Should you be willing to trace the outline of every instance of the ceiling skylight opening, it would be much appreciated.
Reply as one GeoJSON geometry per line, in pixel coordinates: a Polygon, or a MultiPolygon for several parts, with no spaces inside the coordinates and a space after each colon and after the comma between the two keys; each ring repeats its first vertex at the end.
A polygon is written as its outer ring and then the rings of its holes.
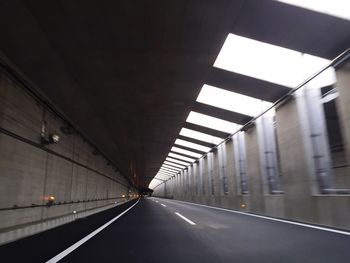
{"type": "Polygon", "coordinates": [[[182,160],[189,162],[194,162],[195,160],[195,159],[187,157],[174,153],[171,153],[171,152],[167,155],[170,157],[171,157],[182,160]]]}
{"type": "Polygon", "coordinates": [[[167,174],[163,174],[159,173],[154,177],[156,178],[164,180],[166,180],[172,176],[173,175],[167,174]]]}
{"type": "Polygon", "coordinates": [[[211,148],[194,143],[190,142],[180,139],[176,139],[175,144],[176,145],[180,145],[185,147],[194,149],[200,151],[205,152],[209,152],[211,148]]]}
{"type": "Polygon", "coordinates": [[[294,88],[305,80],[330,63],[329,60],[314,56],[305,54],[289,49],[259,41],[247,38],[233,34],[229,34],[226,39],[224,44],[213,66],[219,68],[254,78],[263,80],[288,87],[294,88]]]}
{"type": "Polygon", "coordinates": [[[196,158],[200,158],[202,155],[201,154],[186,150],[179,148],[175,146],[174,145],[171,149],[172,152],[174,152],[190,156],[196,158]]]}
{"type": "Polygon", "coordinates": [[[167,161],[179,164],[185,165],[186,167],[189,166],[189,163],[178,160],[168,157],[166,159],[167,161]]]}
{"type": "Polygon", "coordinates": [[[182,128],[180,132],[180,135],[194,139],[205,142],[210,143],[216,145],[222,142],[224,139],[214,136],[210,135],[200,132],[185,128],[182,128]]]}
{"type": "Polygon", "coordinates": [[[161,183],[159,180],[153,179],[152,180],[149,185],[148,187],[151,189],[154,189],[157,185],[161,183]]]}
{"type": "Polygon", "coordinates": [[[198,96],[196,101],[216,107],[254,117],[268,108],[272,106],[272,103],[264,101],[251,97],[222,89],[205,84],[202,88],[198,96]]]}
{"type": "Polygon", "coordinates": [[[177,167],[181,169],[185,168],[186,166],[173,163],[168,161],[164,161],[164,164],[168,164],[166,165],[177,167]]]}
{"type": "Polygon", "coordinates": [[[163,170],[159,170],[157,174],[161,174],[169,176],[172,176],[174,174],[171,172],[163,170]]]}
{"type": "Polygon", "coordinates": [[[241,127],[238,124],[224,120],[207,115],[192,111],[191,111],[186,121],[190,123],[191,123],[205,127],[216,130],[231,134],[238,130],[241,127]]]}
{"type": "Polygon", "coordinates": [[[178,168],[174,167],[164,164],[163,163],[162,167],[170,169],[177,172],[181,170],[181,168],[178,168]]]}
{"type": "Polygon", "coordinates": [[[350,20],[350,4],[349,0],[334,0],[330,1],[322,0],[277,0],[277,1],[286,3],[292,5],[307,9],[318,12],[348,20],[350,20]]]}
{"type": "Polygon", "coordinates": [[[161,167],[159,171],[170,172],[168,173],[176,174],[177,172],[178,171],[174,171],[174,170],[163,167],[161,167]]]}

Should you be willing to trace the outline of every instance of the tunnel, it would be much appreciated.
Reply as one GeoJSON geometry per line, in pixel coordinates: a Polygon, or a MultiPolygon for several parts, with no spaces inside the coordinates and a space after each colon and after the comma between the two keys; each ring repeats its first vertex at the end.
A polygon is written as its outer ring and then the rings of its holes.
{"type": "Polygon", "coordinates": [[[0,262],[151,262],[191,262],[298,263],[349,262],[350,254],[350,2],[342,0],[324,1],[300,0],[87,0],[0,0],[0,262]]]}

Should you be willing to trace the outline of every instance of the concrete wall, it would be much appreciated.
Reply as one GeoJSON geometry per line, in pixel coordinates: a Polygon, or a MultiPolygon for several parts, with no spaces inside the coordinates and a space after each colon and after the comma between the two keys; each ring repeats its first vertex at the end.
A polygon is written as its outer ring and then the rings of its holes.
{"type": "MultiPolygon", "coordinates": [[[[300,90],[288,101],[278,107],[275,112],[276,128],[276,137],[279,161],[278,165],[280,175],[279,179],[282,192],[269,193],[266,179],[262,172],[264,168],[261,162],[261,151],[258,138],[258,130],[256,125],[252,125],[245,133],[245,143],[248,185],[248,194],[241,194],[235,159],[236,140],[230,140],[225,143],[225,152],[217,150],[200,159],[198,164],[193,164],[204,168],[199,170],[203,178],[205,191],[197,197],[193,191],[184,195],[184,187],[179,184],[179,177],[183,178],[182,175],[177,175],[174,180],[175,184],[173,194],[169,195],[164,187],[168,182],[160,185],[154,189],[154,195],[172,197],[176,199],[260,214],[270,216],[336,227],[350,230],[350,195],[340,189],[350,189],[349,157],[350,153],[350,63],[337,71],[337,88],[339,95],[336,101],[340,117],[341,127],[347,154],[347,160],[341,173],[334,171],[340,167],[329,165],[331,170],[329,174],[332,178],[334,191],[327,193],[322,193],[316,174],[315,158],[320,158],[315,156],[312,146],[311,124],[307,117],[307,107],[314,105],[306,105],[305,89],[300,90]],[[222,165],[226,166],[229,187],[228,194],[222,194],[222,176],[219,171],[222,165]],[[209,186],[209,170],[208,161],[213,158],[213,171],[215,192],[212,196],[209,186]],[[226,154],[226,164],[220,164],[220,154],[226,154]]],[[[327,136],[322,129],[320,136],[327,136]]],[[[323,154],[329,157],[329,152],[323,154]]],[[[326,150],[327,139],[324,143],[326,150]]]]}
{"type": "Polygon", "coordinates": [[[30,226],[36,226],[46,221],[45,227],[37,228],[41,231],[56,225],[50,223],[50,219],[58,222],[60,218],[69,218],[69,215],[89,212],[93,213],[99,211],[103,208],[125,201],[131,189],[135,195],[134,190],[129,187],[127,182],[112,165],[107,164],[107,160],[100,154],[94,153],[94,147],[77,133],[73,129],[71,134],[66,134],[62,131],[62,127],[67,127],[67,123],[46,108],[41,102],[36,100],[15,83],[4,75],[0,73],[0,210],[0,242],[7,242],[35,232],[30,226]],[[60,143],[43,145],[41,137],[42,124],[46,122],[46,136],[54,133],[60,136],[60,143]],[[47,206],[50,196],[55,197],[52,206],[47,206]],[[27,229],[25,232],[20,229],[27,229]],[[15,230],[17,234],[13,236],[15,230]]]}

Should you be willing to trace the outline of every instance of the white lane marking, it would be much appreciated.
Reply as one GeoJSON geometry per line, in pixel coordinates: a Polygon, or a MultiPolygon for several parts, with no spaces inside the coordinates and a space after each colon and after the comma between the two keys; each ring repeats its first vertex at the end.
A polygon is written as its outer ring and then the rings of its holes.
{"type": "Polygon", "coordinates": [[[158,203],[157,199],[155,202],[158,203]]]}
{"type": "Polygon", "coordinates": [[[162,204],[160,204],[164,207],[168,207],[166,205],[162,204]]]}
{"type": "Polygon", "coordinates": [[[137,202],[127,209],[97,229],[88,235],[69,247],[65,250],[60,253],[46,262],[47,263],[55,263],[62,259],[63,258],[76,249],[84,243],[100,232],[111,224],[119,218],[126,213],[131,209],[138,203],[140,199],[137,202]]]}
{"type": "Polygon", "coordinates": [[[176,212],[175,213],[175,214],[187,222],[192,225],[196,225],[196,223],[195,223],[182,215],[180,213],[176,212]]]}
{"type": "Polygon", "coordinates": [[[177,200],[171,200],[174,202],[178,202],[190,204],[192,205],[205,207],[218,210],[234,213],[263,219],[279,222],[284,223],[301,226],[320,230],[336,233],[350,236],[350,232],[333,229],[325,227],[316,226],[303,223],[300,223],[286,220],[280,219],[264,216],[257,215],[244,212],[241,212],[233,210],[222,208],[210,206],[199,204],[183,201],[177,200]]]}

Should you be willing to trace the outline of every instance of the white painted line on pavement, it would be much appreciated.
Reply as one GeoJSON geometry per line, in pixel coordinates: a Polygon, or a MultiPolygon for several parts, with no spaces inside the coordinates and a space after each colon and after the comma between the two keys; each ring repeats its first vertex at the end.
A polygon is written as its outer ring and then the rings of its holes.
{"type": "Polygon", "coordinates": [[[57,262],[66,256],[73,251],[86,242],[94,236],[100,232],[111,224],[119,218],[130,210],[138,203],[140,199],[138,199],[138,201],[130,207],[100,227],[88,235],[72,245],[65,250],[60,253],[46,262],[47,263],[55,263],[57,262]]]}
{"type": "Polygon", "coordinates": [[[350,236],[350,232],[324,227],[307,224],[303,223],[295,222],[287,220],[270,217],[253,214],[249,213],[232,210],[228,209],[210,206],[199,204],[184,201],[176,200],[169,200],[169,202],[173,201],[178,202],[190,204],[192,205],[205,207],[218,210],[234,213],[263,219],[279,222],[295,225],[311,228],[334,233],[346,235],[350,236]]]}
{"type": "Polygon", "coordinates": [[[160,204],[164,207],[168,207],[166,205],[162,204],[160,204]]]}
{"type": "Polygon", "coordinates": [[[196,225],[196,223],[195,223],[182,215],[180,213],[176,212],[174,213],[179,216],[181,218],[187,222],[192,225],[196,225]]]}

